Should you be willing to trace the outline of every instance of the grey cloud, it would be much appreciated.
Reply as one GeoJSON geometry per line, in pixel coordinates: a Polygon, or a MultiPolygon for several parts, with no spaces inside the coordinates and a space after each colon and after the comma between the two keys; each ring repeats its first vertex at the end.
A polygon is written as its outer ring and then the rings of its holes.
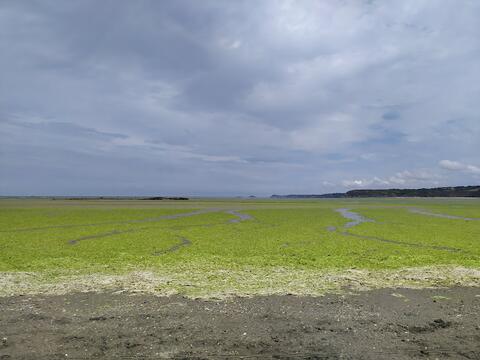
{"type": "Polygon", "coordinates": [[[440,184],[441,176],[428,170],[417,170],[413,171],[405,170],[406,171],[399,172],[391,176],[384,178],[377,177],[349,180],[345,180],[342,182],[345,187],[352,188],[379,187],[383,188],[388,187],[414,187],[425,186],[425,184],[436,186],[440,184]]]}
{"type": "Polygon", "coordinates": [[[23,128],[23,131],[30,129],[66,137],[98,137],[106,139],[116,139],[114,138],[125,139],[129,137],[123,134],[100,131],[93,128],[85,127],[77,124],[55,121],[46,121],[42,120],[34,122],[30,122],[19,120],[7,120],[3,123],[16,127],[23,128]]]}
{"type": "Polygon", "coordinates": [[[350,1],[264,1],[253,4],[248,1],[92,1],[71,2],[22,0],[0,3],[0,165],[7,175],[0,177],[2,194],[64,191],[102,193],[108,188],[108,173],[116,177],[109,191],[120,193],[131,191],[212,194],[307,192],[342,190],[357,179],[370,186],[388,186],[385,182],[409,185],[463,184],[478,181],[475,171],[448,171],[438,178],[415,179],[406,172],[418,175],[420,169],[434,169],[441,159],[461,159],[466,164],[477,164],[480,145],[479,99],[480,91],[480,31],[478,23],[480,4],[469,0],[459,6],[456,0],[407,0],[400,2],[350,1]],[[77,177],[77,169],[87,170],[87,162],[92,164],[89,177],[77,177]],[[40,184],[17,181],[18,177],[39,178],[40,184]],[[30,151],[44,154],[41,163],[30,151]],[[72,161],[58,154],[71,154],[72,161]],[[96,178],[94,171],[106,174],[96,178]]]}
{"type": "Polygon", "coordinates": [[[441,160],[439,163],[440,167],[451,171],[459,171],[473,174],[480,175],[480,167],[475,165],[467,164],[457,161],[445,160],[441,160]]]}

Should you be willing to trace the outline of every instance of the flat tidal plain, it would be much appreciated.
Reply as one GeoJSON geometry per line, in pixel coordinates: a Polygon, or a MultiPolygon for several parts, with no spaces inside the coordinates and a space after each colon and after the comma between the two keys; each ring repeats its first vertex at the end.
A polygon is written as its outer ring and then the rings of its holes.
{"type": "Polygon", "coordinates": [[[75,291],[91,291],[108,290],[151,293],[162,295],[181,294],[189,297],[222,298],[235,295],[241,296],[283,294],[316,295],[348,289],[358,290],[391,287],[409,287],[480,286],[480,199],[355,199],[315,200],[207,199],[183,201],[117,200],[49,200],[1,199],[0,204],[0,296],[26,294],[60,294],[75,291]]]}

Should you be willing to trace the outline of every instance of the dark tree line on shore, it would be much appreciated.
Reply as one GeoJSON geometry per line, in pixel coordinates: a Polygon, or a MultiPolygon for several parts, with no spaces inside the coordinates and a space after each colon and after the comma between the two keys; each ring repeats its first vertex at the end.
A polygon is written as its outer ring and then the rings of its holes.
{"type": "Polygon", "coordinates": [[[444,187],[432,188],[410,189],[366,189],[352,190],[345,193],[335,193],[315,195],[316,194],[292,195],[272,195],[271,198],[346,198],[369,197],[480,197],[480,186],[458,186],[456,187],[444,187]]]}

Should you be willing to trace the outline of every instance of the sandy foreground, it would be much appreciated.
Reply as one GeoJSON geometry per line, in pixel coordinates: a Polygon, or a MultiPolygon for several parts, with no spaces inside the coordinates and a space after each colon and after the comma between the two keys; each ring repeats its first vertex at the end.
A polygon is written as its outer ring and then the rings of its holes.
{"type": "Polygon", "coordinates": [[[36,295],[0,297],[0,359],[36,359],[139,358],[223,359],[252,358],[365,359],[404,359],[408,358],[437,359],[480,359],[480,287],[453,287],[440,289],[382,289],[314,297],[289,295],[271,296],[235,297],[221,300],[189,299],[178,295],[168,296],[106,292],[75,293],[60,295],[36,295]]]}

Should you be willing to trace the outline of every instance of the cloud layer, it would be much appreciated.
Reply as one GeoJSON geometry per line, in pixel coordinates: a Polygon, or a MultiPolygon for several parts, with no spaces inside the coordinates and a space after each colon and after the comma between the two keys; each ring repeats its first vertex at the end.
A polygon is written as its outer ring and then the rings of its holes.
{"type": "Polygon", "coordinates": [[[480,175],[480,167],[474,165],[461,163],[462,162],[447,160],[442,160],[438,163],[442,168],[453,171],[460,171],[465,173],[470,174],[480,175]]]}
{"type": "Polygon", "coordinates": [[[480,41],[480,3],[476,1],[436,0],[407,0],[399,2],[361,1],[235,1],[92,1],[72,2],[19,0],[0,3],[0,169],[0,194],[159,194],[218,195],[331,192],[358,187],[403,187],[478,184],[480,160],[480,41]]]}

